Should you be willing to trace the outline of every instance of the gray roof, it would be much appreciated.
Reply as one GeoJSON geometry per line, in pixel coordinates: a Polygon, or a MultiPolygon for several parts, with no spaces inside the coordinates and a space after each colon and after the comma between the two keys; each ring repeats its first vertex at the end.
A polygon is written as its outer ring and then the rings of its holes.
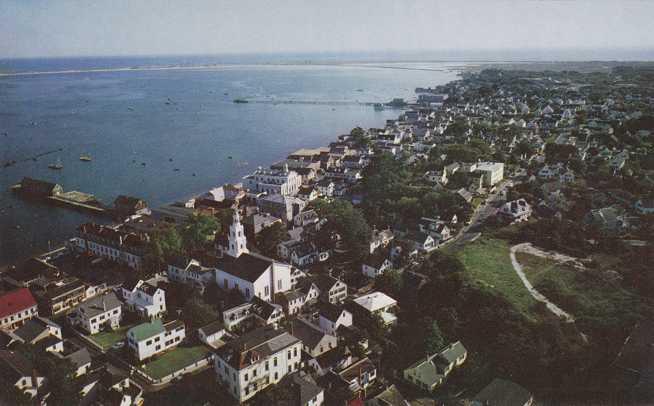
{"type": "Polygon", "coordinates": [[[216,354],[223,360],[231,365],[234,369],[241,369],[250,365],[255,362],[254,355],[259,355],[264,358],[299,342],[299,339],[293,336],[283,329],[276,329],[270,326],[266,326],[252,331],[236,339],[231,341],[216,351],[216,354]]]}
{"type": "Polygon", "coordinates": [[[324,332],[304,321],[299,319],[292,320],[292,334],[303,342],[304,345],[308,347],[312,350],[327,336],[324,332]]]}
{"type": "Polygon", "coordinates": [[[224,329],[224,327],[223,323],[218,320],[216,320],[204,326],[199,329],[200,330],[207,336],[210,336],[224,329]]]}
{"type": "Polygon", "coordinates": [[[271,266],[273,262],[271,259],[261,256],[249,253],[243,253],[237,259],[230,256],[226,256],[219,261],[218,268],[229,274],[250,282],[254,282],[271,266]]]}
{"type": "Polygon", "coordinates": [[[114,292],[109,292],[96,296],[82,303],[78,306],[78,310],[83,312],[88,317],[93,317],[97,315],[101,314],[113,309],[121,307],[121,303],[114,292]]]}
{"type": "Polygon", "coordinates": [[[300,405],[305,405],[323,391],[323,388],[317,385],[315,381],[308,375],[297,372],[290,375],[285,379],[289,385],[296,393],[295,393],[298,398],[300,405]]]}
{"type": "Polygon", "coordinates": [[[53,326],[59,328],[61,327],[53,322],[47,319],[40,317],[36,317],[29,320],[21,327],[14,331],[14,335],[15,334],[27,343],[30,343],[45,331],[48,329],[48,326],[53,326]]]}
{"type": "Polygon", "coordinates": [[[82,347],[82,348],[66,356],[66,358],[72,362],[76,367],[80,367],[87,364],[91,363],[91,357],[86,347],[82,347]]]}

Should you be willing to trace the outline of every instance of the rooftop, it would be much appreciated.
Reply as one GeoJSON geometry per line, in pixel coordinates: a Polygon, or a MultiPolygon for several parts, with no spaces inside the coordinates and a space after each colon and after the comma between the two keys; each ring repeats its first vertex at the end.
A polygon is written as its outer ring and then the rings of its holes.
{"type": "Polygon", "coordinates": [[[22,288],[7,293],[1,296],[0,297],[0,318],[3,318],[25,310],[37,305],[36,301],[28,288],[22,288]]]}
{"type": "Polygon", "coordinates": [[[381,292],[374,292],[355,299],[354,298],[354,302],[363,307],[370,312],[374,312],[397,304],[396,300],[381,292]]]}
{"type": "Polygon", "coordinates": [[[127,335],[133,337],[137,342],[142,341],[160,334],[164,333],[165,331],[162,321],[158,319],[153,320],[153,321],[140,324],[128,330],[127,335]]]}

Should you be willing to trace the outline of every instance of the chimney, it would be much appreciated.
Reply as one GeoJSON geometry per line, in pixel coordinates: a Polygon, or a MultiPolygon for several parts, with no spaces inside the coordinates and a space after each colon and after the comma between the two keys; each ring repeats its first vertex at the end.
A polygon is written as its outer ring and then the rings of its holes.
{"type": "Polygon", "coordinates": [[[105,296],[104,294],[102,297],[102,307],[104,312],[106,312],[107,311],[106,307],[105,296]]]}

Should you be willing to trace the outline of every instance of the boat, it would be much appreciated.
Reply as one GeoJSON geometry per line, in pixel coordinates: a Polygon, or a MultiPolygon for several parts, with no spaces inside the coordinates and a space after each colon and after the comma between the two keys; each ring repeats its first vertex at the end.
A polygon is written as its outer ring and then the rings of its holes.
{"type": "Polygon", "coordinates": [[[243,99],[238,98],[233,100],[234,103],[248,103],[248,101],[244,99],[243,99]]]}
{"type": "Polygon", "coordinates": [[[63,169],[63,164],[62,164],[60,159],[57,159],[57,162],[53,164],[48,165],[48,168],[55,170],[59,170],[63,169]]]}
{"type": "Polygon", "coordinates": [[[92,157],[91,159],[90,155],[82,154],[84,155],[80,155],[79,160],[80,158],[80,161],[88,162],[92,161],[92,157]]]}

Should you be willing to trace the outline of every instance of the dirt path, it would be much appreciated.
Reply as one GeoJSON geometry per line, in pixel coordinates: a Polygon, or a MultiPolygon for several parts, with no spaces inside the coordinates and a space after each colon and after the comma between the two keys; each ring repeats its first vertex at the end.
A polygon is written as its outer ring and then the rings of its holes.
{"type": "MultiPolygon", "coordinates": [[[[527,243],[522,244],[518,244],[510,248],[510,256],[513,268],[520,278],[523,284],[535,300],[546,304],[546,306],[551,312],[569,323],[573,323],[575,320],[573,316],[560,308],[535,289],[526,276],[524,272],[521,264],[517,261],[516,254],[518,251],[540,256],[544,255],[550,259],[550,255],[562,255],[558,254],[549,253],[540,250],[527,243]]],[[[561,256],[562,258],[566,256],[561,256]]]]}

